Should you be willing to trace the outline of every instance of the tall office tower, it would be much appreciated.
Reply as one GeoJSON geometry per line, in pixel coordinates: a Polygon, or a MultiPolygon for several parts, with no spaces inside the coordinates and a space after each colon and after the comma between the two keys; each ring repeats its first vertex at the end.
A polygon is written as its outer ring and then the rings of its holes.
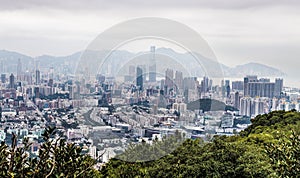
{"type": "Polygon", "coordinates": [[[249,88],[248,84],[251,82],[258,82],[257,76],[248,76],[244,78],[244,96],[249,96],[249,88]]]}
{"type": "Polygon", "coordinates": [[[238,109],[240,109],[240,98],[241,98],[239,94],[239,92],[235,92],[234,99],[234,107],[238,109]]]}
{"type": "Polygon", "coordinates": [[[18,59],[17,68],[17,79],[20,80],[21,80],[22,70],[22,64],[20,58],[18,59]]]}
{"type": "Polygon", "coordinates": [[[214,80],[210,79],[208,84],[209,88],[209,90],[212,90],[213,85],[213,81],[214,80]]]}
{"type": "Polygon", "coordinates": [[[1,74],[1,81],[2,83],[6,83],[6,74],[1,74]]]}
{"type": "Polygon", "coordinates": [[[54,68],[52,67],[50,67],[49,72],[49,76],[48,74],[49,79],[54,79],[54,68]]]}
{"type": "Polygon", "coordinates": [[[230,81],[229,80],[225,80],[225,85],[226,93],[226,97],[229,97],[230,95],[230,81]]]}
{"type": "Polygon", "coordinates": [[[26,83],[30,85],[33,83],[32,80],[32,73],[28,71],[27,70],[24,74],[24,81],[28,82],[26,83]]]}
{"type": "Polygon", "coordinates": [[[40,71],[38,70],[36,70],[35,80],[36,78],[35,83],[37,85],[41,84],[40,83],[40,71]]]}
{"type": "Polygon", "coordinates": [[[205,92],[204,93],[209,91],[210,90],[211,90],[210,82],[208,78],[209,77],[203,77],[203,80],[201,82],[201,92],[205,92]]]}
{"type": "Polygon", "coordinates": [[[225,80],[225,87],[230,86],[230,80],[225,80]]]}
{"type": "Polygon", "coordinates": [[[275,81],[274,96],[278,98],[281,96],[282,88],[283,90],[283,79],[277,78],[276,77],[275,81]]]}
{"type": "Polygon", "coordinates": [[[72,85],[68,85],[67,89],[68,88],[69,95],[69,99],[74,99],[74,87],[72,85]]]}
{"type": "Polygon", "coordinates": [[[14,88],[15,86],[15,78],[13,74],[11,74],[10,77],[9,84],[9,88],[14,88]]]}
{"type": "Polygon", "coordinates": [[[171,69],[167,69],[165,73],[165,85],[169,88],[167,89],[172,89],[174,84],[173,82],[174,76],[173,70],[171,69]]]}
{"type": "Polygon", "coordinates": [[[137,68],[136,75],[136,84],[139,90],[143,90],[143,72],[142,68],[138,66],[137,68]]]}
{"type": "Polygon", "coordinates": [[[36,98],[40,98],[40,88],[38,87],[34,87],[34,94],[36,98]]]}
{"type": "Polygon", "coordinates": [[[221,93],[222,97],[225,97],[225,92],[226,94],[225,88],[225,84],[223,79],[221,82],[221,93]]]}
{"type": "Polygon", "coordinates": [[[184,102],[187,103],[189,102],[189,89],[185,89],[184,92],[184,102]]]}
{"type": "Polygon", "coordinates": [[[144,64],[142,65],[137,66],[142,70],[143,74],[142,76],[143,80],[144,83],[146,81],[148,76],[146,74],[148,73],[148,69],[150,69],[144,64]]]}
{"type": "Polygon", "coordinates": [[[181,71],[176,71],[175,74],[175,84],[177,89],[182,90],[183,88],[183,75],[181,71]]]}
{"type": "Polygon", "coordinates": [[[156,67],[155,52],[155,46],[151,46],[150,51],[150,59],[151,63],[149,67],[149,82],[156,82],[156,67]]]}

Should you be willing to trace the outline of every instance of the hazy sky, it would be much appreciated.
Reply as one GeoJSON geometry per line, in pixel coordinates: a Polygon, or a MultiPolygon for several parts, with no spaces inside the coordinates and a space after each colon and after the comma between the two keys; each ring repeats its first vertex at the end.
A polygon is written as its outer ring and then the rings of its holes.
{"type": "Polygon", "coordinates": [[[141,17],[159,17],[172,19],[187,25],[197,31],[212,47],[219,61],[227,65],[243,64],[249,62],[258,62],[278,68],[285,72],[291,77],[298,77],[300,65],[300,0],[254,0],[250,1],[232,0],[192,0],[188,1],[178,0],[120,0],[98,1],[92,0],[88,1],[80,0],[27,0],[20,1],[14,0],[0,1],[0,48],[20,52],[32,56],[36,56],[44,54],[55,55],[67,55],[83,49],[101,32],[115,24],[129,19],[141,17]]]}

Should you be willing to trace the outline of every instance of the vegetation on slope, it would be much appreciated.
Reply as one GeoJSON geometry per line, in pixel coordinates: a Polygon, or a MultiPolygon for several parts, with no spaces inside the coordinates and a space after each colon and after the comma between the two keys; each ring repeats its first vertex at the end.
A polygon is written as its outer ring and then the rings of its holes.
{"type": "Polygon", "coordinates": [[[54,130],[49,129],[44,133],[45,141],[39,153],[38,158],[31,158],[26,155],[26,151],[29,147],[26,139],[23,147],[18,148],[14,147],[10,148],[2,142],[0,149],[0,177],[300,177],[300,113],[293,111],[276,111],[268,114],[260,115],[252,120],[252,125],[238,135],[228,137],[226,136],[214,136],[210,142],[204,142],[199,139],[193,140],[189,139],[180,144],[176,143],[175,137],[170,137],[173,141],[166,139],[162,142],[156,141],[151,145],[144,143],[136,146],[132,145],[124,155],[120,155],[119,159],[112,159],[99,171],[93,168],[96,161],[85,155],[81,154],[81,149],[72,144],[67,143],[62,139],[53,139],[48,135],[53,135],[54,130]],[[141,155],[151,156],[156,160],[146,162],[141,155]],[[171,150],[171,153],[163,157],[160,156],[171,150]]]}
{"type": "Polygon", "coordinates": [[[93,168],[96,162],[97,161],[88,156],[82,154],[82,149],[74,144],[66,143],[66,140],[61,138],[55,138],[55,128],[47,128],[43,135],[44,142],[40,148],[38,153],[38,157],[32,157],[29,154],[30,144],[27,139],[24,139],[23,146],[17,147],[16,140],[13,136],[13,142],[10,148],[2,142],[0,148],[0,177],[45,177],[94,177],[99,176],[99,172],[93,168]]]}
{"type": "MultiPolygon", "coordinates": [[[[240,134],[233,136],[215,136],[211,142],[204,143],[202,140],[187,140],[170,154],[155,161],[143,162],[138,161],[134,163],[122,161],[117,159],[112,159],[101,171],[101,175],[109,177],[300,177],[300,113],[293,111],[286,112],[282,111],[277,111],[267,114],[258,116],[252,120],[252,125],[240,134]]],[[[145,151],[139,148],[134,152],[143,152],[145,151]]]]}

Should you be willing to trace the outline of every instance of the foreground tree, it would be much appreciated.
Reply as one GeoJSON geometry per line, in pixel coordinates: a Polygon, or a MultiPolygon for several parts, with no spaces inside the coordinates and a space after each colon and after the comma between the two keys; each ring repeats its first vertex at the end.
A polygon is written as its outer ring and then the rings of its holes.
{"type": "Polygon", "coordinates": [[[13,136],[11,149],[5,144],[1,142],[0,151],[0,177],[99,177],[100,175],[98,171],[94,169],[94,165],[96,164],[96,160],[92,159],[90,156],[82,154],[82,148],[72,143],[66,143],[66,140],[60,137],[55,137],[55,128],[47,128],[44,133],[43,136],[44,141],[41,146],[38,153],[38,157],[30,158],[29,153],[30,144],[27,139],[23,139],[23,145],[17,148],[16,142],[16,138],[17,137],[13,136]]]}
{"type": "Polygon", "coordinates": [[[300,135],[296,134],[296,133],[293,129],[290,134],[286,135],[282,135],[281,137],[278,137],[278,142],[276,143],[272,143],[265,146],[266,147],[266,151],[269,156],[274,170],[279,177],[299,177],[300,175],[300,135]]]}

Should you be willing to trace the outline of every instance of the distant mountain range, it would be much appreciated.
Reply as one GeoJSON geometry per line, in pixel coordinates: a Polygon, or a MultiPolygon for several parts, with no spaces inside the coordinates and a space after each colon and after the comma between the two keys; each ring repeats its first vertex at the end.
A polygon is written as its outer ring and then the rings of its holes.
{"type": "MultiPolygon", "coordinates": [[[[78,62],[81,56],[82,52],[77,52],[73,54],[66,56],[61,56],[57,57],[48,55],[39,56],[34,58],[17,52],[10,51],[4,50],[0,50],[0,63],[1,61],[0,71],[1,73],[5,72],[7,73],[16,72],[16,67],[19,59],[21,60],[23,69],[24,71],[29,70],[33,70],[37,64],[42,69],[48,69],[52,67],[57,71],[63,71],[67,73],[74,73],[78,62]]],[[[202,57],[198,60],[205,66],[215,66],[219,65],[223,72],[225,77],[235,78],[239,78],[243,77],[247,75],[257,75],[263,77],[281,77],[286,74],[278,69],[263,64],[255,63],[249,63],[241,65],[238,65],[234,67],[230,67],[212,60],[202,57]]],[[[202,71],[204,70],[199,70],[199,64],[196,64],[193,56],[189,53],[179,53],[169,48],[157,48],[156,51],[157,56],[161,55],[166,56],[172,59],[177,60],[182,64],[186,65],[185,67],[195,76],[201,77],[206,74],[202,71]]],[[[120,50],[116,50],[110,55],[110,59],[116,62],[111,63],[116,67],[123,63],[125,63],[147,52],[133,53],[126,51],[120,50]]],[[[99,54],[99,52],[92,52],[96,58],[99,54]]],[[[171,63],[167,61],[167,66],[171,63]]],[[[165,64],[161,65],[165,67],[165,64]]]]}

